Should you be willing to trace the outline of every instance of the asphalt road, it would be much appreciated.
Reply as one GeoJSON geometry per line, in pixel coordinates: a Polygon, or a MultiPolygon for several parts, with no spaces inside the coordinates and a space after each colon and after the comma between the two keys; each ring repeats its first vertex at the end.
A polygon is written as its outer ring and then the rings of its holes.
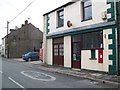
{"type": "Polygon", "coordinates": [[[75,77],[65,75],[61,74],[54,73],[50,72],[43,71],[34,67],[33,66],[33,65],[27,62],[21,62],[13,60],[3,59],[5,58],[0,58],[0,62],[2,62],[2,70],[0,70],[0,75],[2,75],[1,79],[2,81],[2,88],[20,88],[29,90],[31,88],[113,88],[113,86],[101,83],[88,80],[82,79],[75,77]]]}

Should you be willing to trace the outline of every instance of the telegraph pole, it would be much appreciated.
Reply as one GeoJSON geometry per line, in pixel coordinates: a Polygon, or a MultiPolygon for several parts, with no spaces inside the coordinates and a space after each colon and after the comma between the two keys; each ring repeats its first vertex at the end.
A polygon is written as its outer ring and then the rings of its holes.
{"type": "Polygon", "coordinates": [[[9,42],[8,38],[9,28],[9,22],[7,20],[7,38],[6,36],[7,40],[6,38],[7,42],[7,58],[9,58],[9,42]]]}

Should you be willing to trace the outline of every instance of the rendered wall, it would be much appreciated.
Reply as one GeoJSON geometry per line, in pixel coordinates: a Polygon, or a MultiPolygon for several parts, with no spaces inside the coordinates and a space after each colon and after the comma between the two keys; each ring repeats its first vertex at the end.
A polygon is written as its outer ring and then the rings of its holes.
{"type": "Polygon", "coordinates": [[[64,37],[64,67],[72,68],[71,67],[71,36],[66,36],[68,37],[64,37]]]}
{"type": "Polygon", "coordinates": [[[46,52],[47,56],[47,64],[52,65],[53,65],[53,50],[52,46],[53,48],[52,43],[52,39],[47,39],[47,54],[46,52]]]}
{"type": "Polygon", "coordinates": [[[81,53],[81,63],[82,69],[94,70],[98,71],[102,71],[107,72],[114,73],[118,70],[116,69],[117,67],[116,55],[115,51],[116,53],[115,38],[116,37],[114,33],[115,29],[113,28],[109,29],[107,29],[103,30],[103,46],[104,44],[103,49],[103,63],[98,63],[98,50],[96,50],[96,56],[97,60],[92,60],[90,59],[91,55],[91,51],[89,50],[82,50],[81,53]]]}
{"type": "MultiPolygon", "coordinates": [[[[102,12],[107,11],[107,8],[111,7],[109,6],[111,5],[107,5],[106,0],[99,1],[97,0],[92,0],[92,20],[84,21],[82,21],[82,6],[81,1],[79,1],[75,3],[64,8],[64,27],[57,28],[57,11],[55,11],[51,13],[48,15],[50,20],[49,21],[49,26],[50,32],[48,34],[55,32],[62,31],[68,29],[74,28],[81,27],[85,26],[99,23],[104,22],[106,22],[106,20],[102,20],[102,16],[101,18],[102,12]],[[73,26],[70,28],[67,27],[67,21],[70,20],[72,22],[73,26]]],[[[110,17],[110,15],[107,16],[110,17]]]]}

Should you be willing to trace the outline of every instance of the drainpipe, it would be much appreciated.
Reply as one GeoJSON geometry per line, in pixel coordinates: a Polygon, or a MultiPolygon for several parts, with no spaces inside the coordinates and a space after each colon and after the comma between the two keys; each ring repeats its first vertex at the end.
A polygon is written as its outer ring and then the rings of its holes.
{"type": "Polygon", "coordinates": [[[8,34],[9,30],[9,22],[7,20],[7,58],[9,58],[9,38],[8,34]]]}
{"type": "Polygon", "coordinates": [[[120,60],[119,62],[120,59],[119,52],[120,54],[119,49],[120,49],[119,44],[120,44],[119,39],[120,41],[119,35],[120,37],[119,32],[120,34],[119,28],[120,30],[119,25],[119,8],[120,8],[118,4],[119,4],[120,1],[118,0],[116,0],[116,19],[117,31],[117,54],[116,52],[117,56],[117,65],[118,71],[118,75],[120,75],[120,60]]]}

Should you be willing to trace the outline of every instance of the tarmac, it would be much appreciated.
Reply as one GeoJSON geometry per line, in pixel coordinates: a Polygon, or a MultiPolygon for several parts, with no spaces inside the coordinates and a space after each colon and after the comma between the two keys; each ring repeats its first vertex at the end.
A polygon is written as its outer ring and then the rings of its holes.
{"type": "MultiPolygon", "coordinates": [[[[46,71],[57,73],[64,74],[64,75],[68,75],[81,78],[87,79],[100,82],[104,83],[113,84],[117,86],[117,88],[119,88],[120,90],[120,74],[119,76],[117,75],[108,74],[108,73],[97,72],[85,70],[79,70],[68,68],[66,68],[58,66],[53,66],[45,64],[40,61],[31,61],[27,63],[30,63],[37,66],[37,68],[41,70],[46,71]]],[[[13,59],[16,60],[21,61],[21,59],[13,59]]]]}

